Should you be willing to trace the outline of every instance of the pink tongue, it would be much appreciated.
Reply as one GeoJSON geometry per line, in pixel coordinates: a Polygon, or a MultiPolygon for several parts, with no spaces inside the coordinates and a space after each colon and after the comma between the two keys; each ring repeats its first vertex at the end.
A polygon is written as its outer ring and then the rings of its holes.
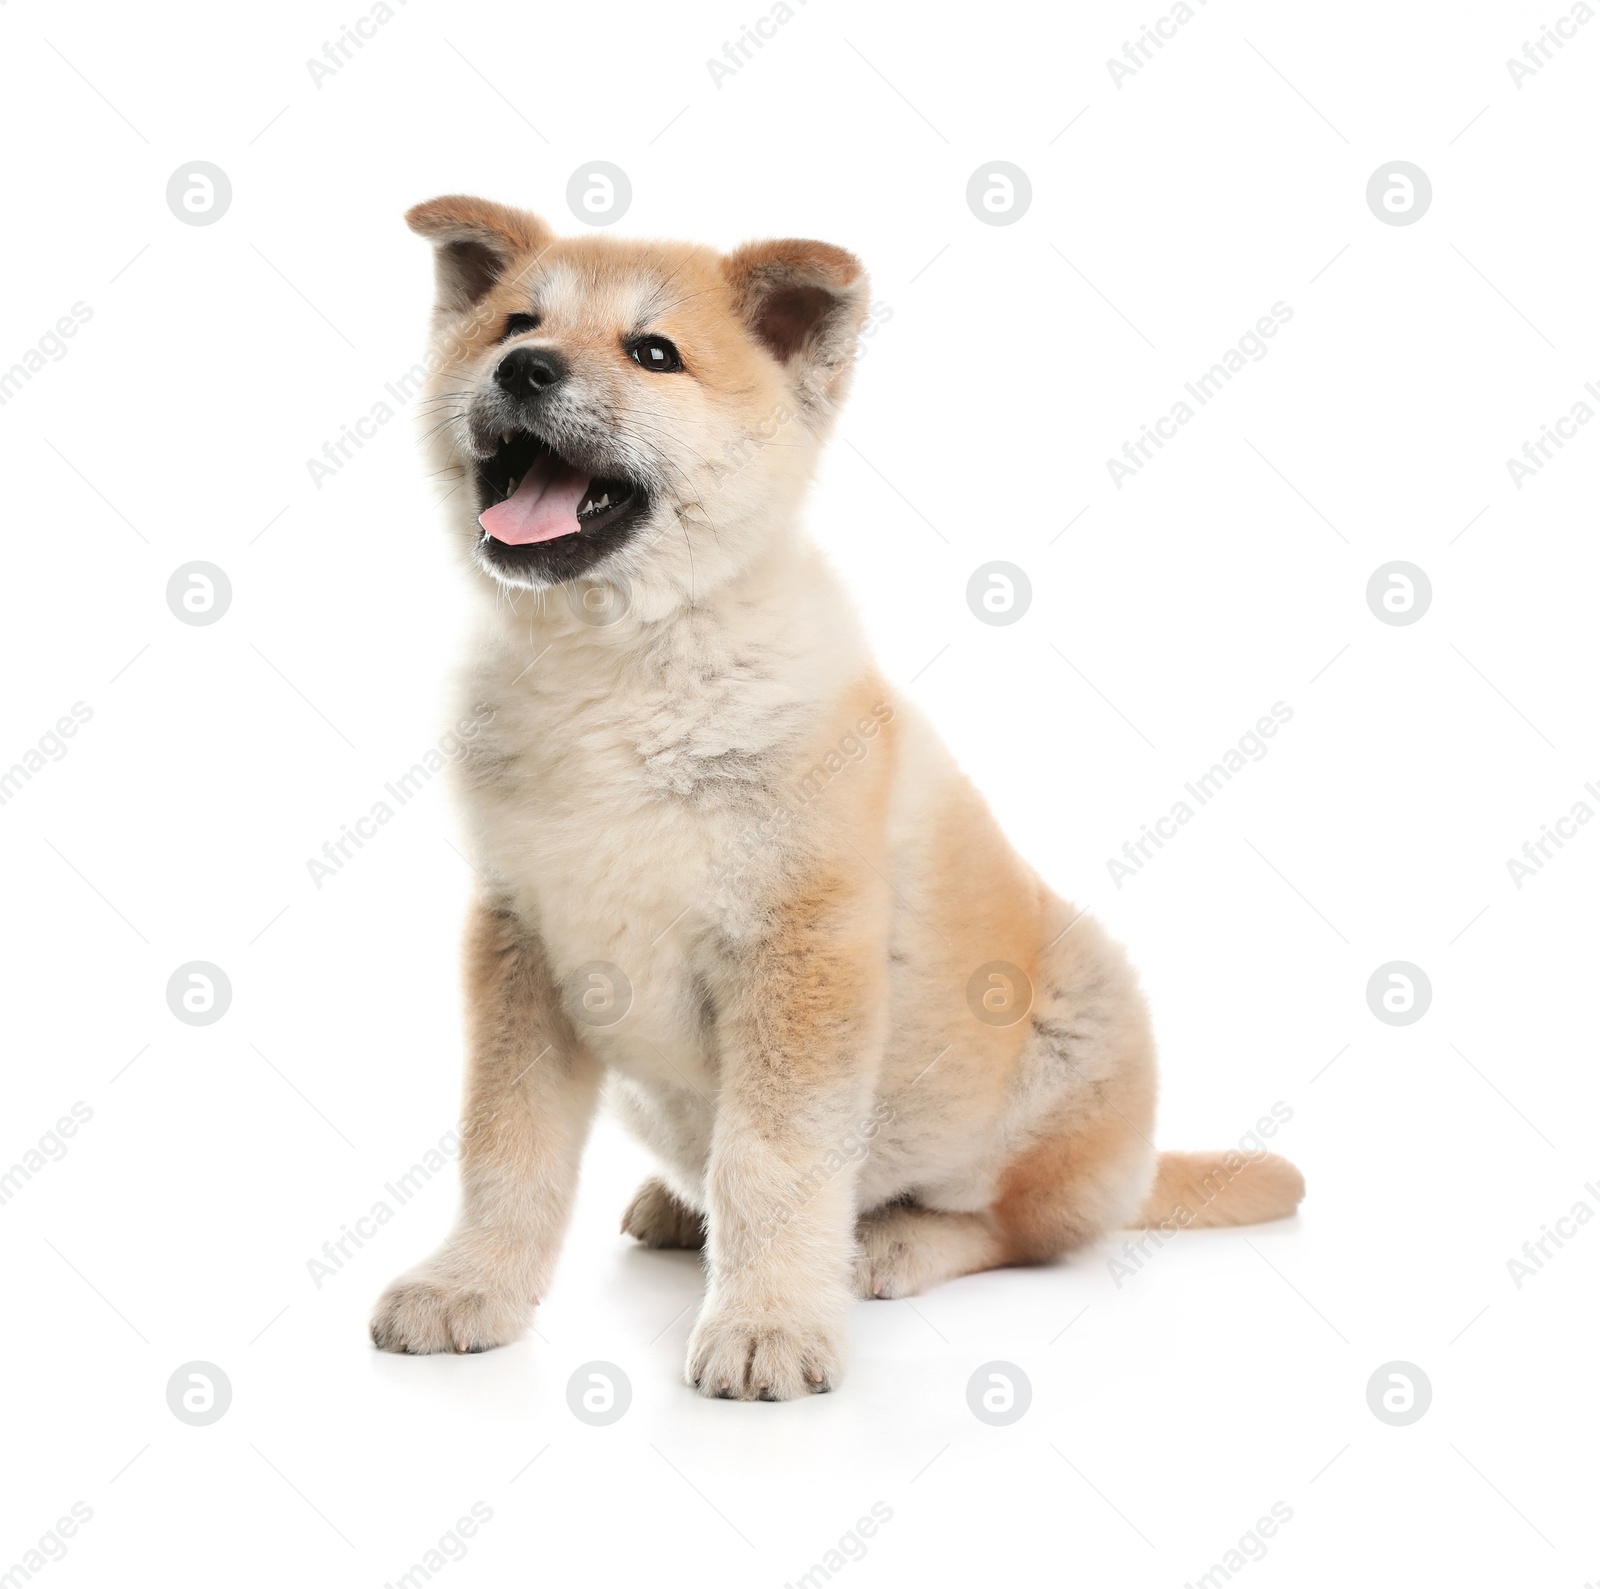
{"type": "Polygon", "coordinates": [[[512,496],[484,511],[479,518],[480,526],[499,542],[516,545],[546,541],[581,531],[577,513],[589,484],[589,477],[547,458],[531,467],[512,496]]]}

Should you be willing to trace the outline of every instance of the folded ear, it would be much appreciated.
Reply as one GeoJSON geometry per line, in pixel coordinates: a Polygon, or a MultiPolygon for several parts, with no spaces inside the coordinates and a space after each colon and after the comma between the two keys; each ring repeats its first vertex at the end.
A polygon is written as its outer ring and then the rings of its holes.
{"type": "Polygon", "coordinates": [[[455,310],[465,309],[482,300],[517,258],[544,250],[554,237],[543,221],[531,213],[470,196],[443,196],[412,207],[404,218],[413,231],[434,241],[439,308],[455,310]]]}
{"type": "Polygon", "coordinates": [[[859,261],[848,251],[820,241],[776,240],[745,244],[724,259],[723,268],[738,312],[754,339],[789,372],[805,396],[839,399],[854,359],[855,343],[868,309],[868,279],[859,261]]]}

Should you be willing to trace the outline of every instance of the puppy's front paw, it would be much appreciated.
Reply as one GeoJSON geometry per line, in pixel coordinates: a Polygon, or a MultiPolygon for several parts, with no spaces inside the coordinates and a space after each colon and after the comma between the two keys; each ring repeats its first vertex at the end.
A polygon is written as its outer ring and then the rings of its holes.
{"type": "Polygon", "coordinates": [[[841,1376],[843,1363],[842,1331],[837,1327],[782,1314],[755,1316],[710,1308],[700,1318],[689,1342],[685,1379],[707,1397],[777,1401],[831,1391],[841,1376]]]}
{"type": "Polygon", "coordinates": [[[381,1350],[413,1354],[482,1352],[520,1338],[533,1311],[516,1305],[484,1286],[418,1272],[397,1278],[379,1299],[371,1319],[371,1336],[381,1350]]]}

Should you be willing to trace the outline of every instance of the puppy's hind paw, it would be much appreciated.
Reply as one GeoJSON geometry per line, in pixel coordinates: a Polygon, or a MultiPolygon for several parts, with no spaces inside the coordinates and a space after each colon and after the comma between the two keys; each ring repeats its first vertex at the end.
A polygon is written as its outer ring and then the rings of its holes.
{"type": "Polygon", "coordinates": [[[698,1250],[704,1246],[705,1235],[702,1216],[683,1202],[658,1178],[652,1177],[641,1186],[623,1217],[621,1229],[648,1247],[698,1250]]]}

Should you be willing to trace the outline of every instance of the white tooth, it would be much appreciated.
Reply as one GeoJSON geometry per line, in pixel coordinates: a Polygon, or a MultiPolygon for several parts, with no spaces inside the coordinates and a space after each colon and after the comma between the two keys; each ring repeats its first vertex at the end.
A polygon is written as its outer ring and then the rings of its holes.
{"type": "Polygon", "coordinates": [[[597,506],[602,509],[607,507],[610,505],[609,498],[609,492],[602,497],[600,502],[597,506]]]}
{"type": "Polygon", "coordinates": [[[502,432],[500,439],[503,444],[509,444],[512,439],[512,433],[509,429],[502,432]]]}

